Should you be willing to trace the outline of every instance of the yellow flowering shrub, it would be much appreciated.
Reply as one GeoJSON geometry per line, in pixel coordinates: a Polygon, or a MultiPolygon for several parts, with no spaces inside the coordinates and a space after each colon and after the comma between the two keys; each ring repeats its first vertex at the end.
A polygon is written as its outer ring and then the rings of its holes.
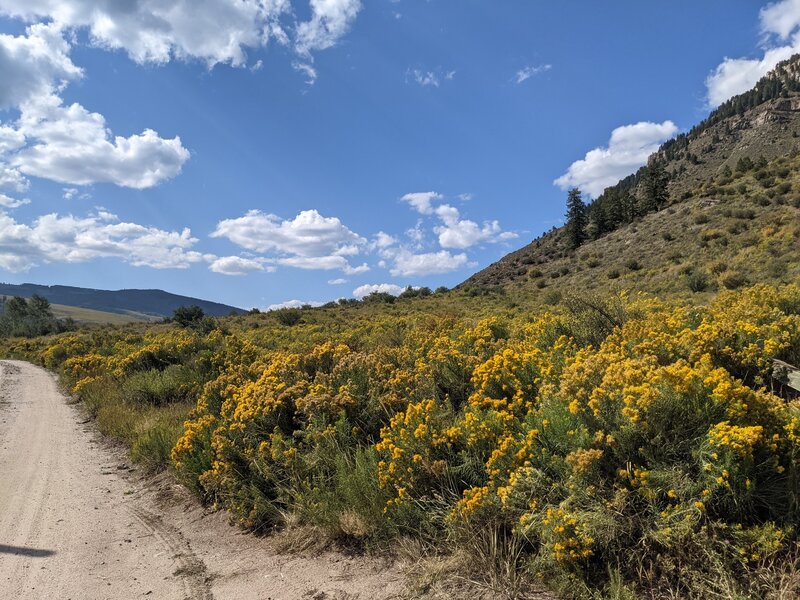
{"type": "Polygon", "coordinates": [[[523,541],[537,567],[589,572],[603,565],[652,564],[654,569],[670,569],[669,557],[699,543],[741,566],[781,551],[798,539],[792,525],[800,521],[800,405],[771,380],[773,359],[800,364],[800,288],[790,285],[723,292],[704,307],[634,295],[615,297],[613,326],[591,314],[593,304],[536,315],[509,312],[509,316],[438,315],[396,316],[378,311],[329,322],[325,328],[312,322],[288,327],[265,314],[204,333],[165,326],[77,332],[37,341],[14,341],[11,348],[58,370],[77,395],[97,381],[124,390],[139,378],[180,369],[196,402],[170,455],[180,478],[218,506],[230,510],[242,525],[258,529],[275,523],[289,510],[312,522],[342,529],[342,515],[370,524],[368,530],[425,532],[437,539],[496,526],[523,541]]]}

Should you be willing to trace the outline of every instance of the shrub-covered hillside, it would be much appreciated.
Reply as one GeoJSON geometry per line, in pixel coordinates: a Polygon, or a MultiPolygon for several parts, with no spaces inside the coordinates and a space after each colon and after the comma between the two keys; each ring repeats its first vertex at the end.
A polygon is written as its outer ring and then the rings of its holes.
{"type": "Polygon", "coordinates": [[[262,531],[291,522],[312,525],[336,539],[376,546],[411,538],[431,548],[468,557],[462,574],[489,582],[513,597],[536,582],[556,588],[565,597],[590,597],[601,592],[656,597],[788,598],[800,591],[796,526],[800,517],[800,403],[772,375],[773,359],[800,364],[800,287],[760,285],[721,293],[705,306],[625,294],[611,298],[572,297],[551,311],[538,314],[509,306],[506,317],[475,317],[493,301],[485,298],[411,300],[381,307],[359,306],[303,311],[300,321],[289,325],[273,314],[226,318],[209,332],[167,325],[98,329],[15,343],[6,351],[35,359],[58,372],[95,415],[102,429],[131,443],[133,456],[156,468],[167,465],[206,501],[227,510],[245,527],[262,531]]]}
{"type": "Polygon", "coordinates": [[[501,286],[510,294],[518,294],[545,302],[575,289],[603,292],[627,289],[643,290],[661,295],[687,296],[699,292],[733,289],[755,283],[792,281],[800,271],[800,155],[792,155],[764,163],[755,163],[720,173],[692,189],[690,197],[640,218],[573,249],[563,228],[549,233],[468,279],[459,289],[466,292],[501,286]]]}
{"type": "Polygon", "coordinates": [[[550,283],[555,290],[576,285],[596,289],[616,287],[603,278],[620,279],[616,284],[661,293],[675,293],[686,289],[679,284],[692,269],[708,280],[707,287],[734,285],[736,281],[769,282],[785,278],[784,267],[772,264],[778,252],[783,263],[797,267],[799,247],[790,244],[786,251],[758,243],[779,244],[773,237],[796,236],[800,215],[800,157],[800,54],[780,64],[751,90],[726,102],[691,130],[665,143],[639,171],[614,185],[589,204],[579,239],[587,242],[575,245],[568,227],[555,229],[469,278],[461,288],[501,286],[545,288],[550,283]],[[559,282],[540,280],[540,275],[554,279],[565,277],[559,282]],[[733,269],[722,270],[722,263],[733,263],[733,269]],[[641,269],[647,271],[631,277],[630,272],[641,269]]]}

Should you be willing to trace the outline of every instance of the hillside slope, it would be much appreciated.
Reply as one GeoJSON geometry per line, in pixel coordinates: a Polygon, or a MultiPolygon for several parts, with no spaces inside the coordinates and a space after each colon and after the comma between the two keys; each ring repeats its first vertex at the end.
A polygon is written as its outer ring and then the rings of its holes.
{"type": "Polygon", "coordinates": [[[58,285],[48,286],[33,284],[23,284],[19,285],[0,283],[0,296],[12,296],[29,297],[36,294],[47,299],[52,303],[107,312],[131,315],[135,317],[150,316],[162,317],[171,316],[178,307],[197,305],[207,314],[213,316],[223,316],[244,313],[242,309],[214,302],[169,293],[162,290],[146,290],[132,289],[111,291],[58,285]]]}
{"type": "Polygon", "coordinates": [[[458,287],[464,290],[496,286],[512,289],[567,289],[612,290],[623,287],[659,293],[712,290],[721,287],[738,287],[746,283],[788,281],[799,272],[798,224],[800,220],[800,161],[797,155],[800,144],[800,57],[794,57],[763,78],[754,89],[728,101],[692,130],[664,144],[646,166],[608,190],[589,208],[590,220],[603,209],[602,202],[618,202],[619,197],[634,203],[641,194],[640,183],[655,163],[669,175],[667,203],[660,211],[638,215],[583,244],[576,252],[570,248],[563,228],[554,229],[469,278],[458,287]]]}

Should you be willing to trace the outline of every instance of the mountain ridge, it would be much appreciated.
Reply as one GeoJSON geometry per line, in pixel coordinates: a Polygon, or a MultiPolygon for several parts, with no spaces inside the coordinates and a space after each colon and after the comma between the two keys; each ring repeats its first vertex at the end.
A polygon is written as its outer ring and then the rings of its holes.
{"type": "Polygon", "coordinates": [[[240,308],[224,304],[176,294],[157,289],[134,289],[106,290],[59,285],[44,285],[28,283],[18,284],[0,283],[0,296],[14,296],[29,297],[35,294],[44,297],[52,303],[120,314],[137,314],[153,317],[167,317],[172,315],[175,309],[185,306],[197,305],[208,315],[213,316],[226,316],[232,314],[242,314],[247,312],[240,308]]]}

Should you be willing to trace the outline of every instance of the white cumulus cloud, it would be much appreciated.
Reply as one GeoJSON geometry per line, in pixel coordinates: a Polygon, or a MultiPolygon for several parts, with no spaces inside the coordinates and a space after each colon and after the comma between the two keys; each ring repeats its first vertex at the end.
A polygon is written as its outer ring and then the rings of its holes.
{"type": "Polygon", "coordinates": [[[401,249],[392,256],[393,264],[389,272],[394,276],[423,276],[453,272],[466,265],[470,261],[465,253],[454,254],[446,250],[424,253],[415,253],[407,249],[401,249]]]}
{"type": "MultiPolygon", "coordinates": [[[[479,243],[496,243],[515,238],[518,234],[503,231],[497,220],[487,221],[480,225],[473,221],[461,218],[459,209],[448,204],[434,205],[444,199],[443,195],[434,191],[409,193],[402,196],[401,200],[408,203],[414,210],[423,215],[434,215],[440,219],[441,224],[434,227],[434,231],[438,236],[439,243],[442,248],[466,249],[479,243]]],[[[414,238],[416,242],[421,242],[423,234],[417,227],[414,238]]],[[[392,244],[388,244],[382,247],[387,247],[392,244]]]]}
{"type": "Polygon", "coordinates": [[[0,212],[0,268],[12,272],[21,272],[43,263],[80,263],[102,258],[117,258],[135,266],[146,266],[154,268],[185,268],[194,263],[206,261],[209,257],[191,249],[198,241],[187,228],[180,231],[169,231],[133,223],[119,221],[116,216],[104,211],[84,217],[63,216],[53,213],[38,217],[30,224],[20,223],[6,213],[0,212]]]}
{"type": "MultiPolygon", "coordinates": [[[[248,50],[261,50],[271,42],[291,47],[309,68],[313,59],[312,52],[327,49],[337,44],[349,31],[361,8],[361,0],[311,0],[307,3],[287,0],[49,0],[1,0],[0,14],[22,19],[29,22],[45,21],[70,30],[86,30],[93,45],[101,48],[124,51],[136,63],[164,64],[174,59],[204,61],[209,68],[221,63],[243,68],[248,64],[248,50]],[[295,9],[305,4],[309,7],[310,19],[298,23],[295,9]]],[[[253,61],[251,68],[257,71],[264,62],[253,61]]]]}
{"type": "Polygon", "coordinates": [[[359,12],[361,8],[361,0],[310,0],[311,20],[297,24],[296,35],[296,48],[299,53],[306,55],[315,50],[324,50],[334,45],[347,33],[359,12]]]}
{"type": "Polygon", "coordinates": [[[82,71],[73,64],[69,56],[70,46],[61,27],[55,23],[30,25],[21,36],[0,35],[0,71],[4,76],[0,82],[0,108],[17,108],[20,115],[15,122],[0,124],[0,187],[23,191],[30,185],[26,175],[39,177],[59,182],[84,185],[99,182],[109,182],[121,186],[141,189],[153,186],[178,174],[189,155],[179,138],[163,139],[151,128],[131,137],[115,136],[107,129],[103,115],[89,111],[77,103],[65,106],[58,94],[68,81],[82,76],[82,71]]]}
{"type": "Polygon", "coordinates": [[[716,107],[730,98],[754,87],[758,80],[771,70],[780,62],[800,52],[800,0],[784,0],[772,3],[761,9],[759,17],[761,32],[763,36],[763,55],[755,58],[734,58],[726,57],[706,78],[707,100],[710,107],[716,107]]]}
{"type": "Polygon", "coordinates": [[[328,270],[339,269],[348,274],[360,273],[369,269],[368,265],[352,266],[346,257],[358,254],[368,241],[349,229],[337,217],[325,217],[313,209],[300,212],[294,219],[284,220],[275,215],[253,210],[241,217],[220,221],[211,236],[225,238],[241,247],[256,252],[273,254],[267,259],[277,264],[298,268],[328,270]]]}
{"type": "Polygon", "coordinates": [[[434,227],[434,231],[438,236],[439,243],[442,248],[467,249],[479,243],[496,243],[510,240],[517,237],[517,233],[504,231],[497,220],[487,221],[480,225],[473,221],[461,218],[458,209],[448,204],[443,204],[435,209],[435,213],[442,221],[441,225],[434,227]]]}
{"type": "Polygon", "coordinates": [[[397,244],[397,239],[393,236],[382,231],[379,231],[374,237],[371,246],[378,249],[383,249],[397,244]]]}
{"type": "Polygon", "coordinates": [[[69,55],[71,46],[64,38],[62,28],[54,23],[29,25],[25,35],[17,36],[0,34],[0,100],[0,109],[14,108],[31,98],[51,94],[67,82],[83,77],[83,71],[73,63],[69,55]]]}
{"type": "Polygon", "coordinates": [[[622,126],[613,130],[607,147],[600,147],[589,151],[584,158],[572,163],[565,174],[555,180],[554,184],[565,190],[572,187],[578,187],[592,197],[597,197],[608,187],[613,185],[645,164],[649,155],[656,151],[661,144],[675,135],[678,129],[672,121],[667,120],[661,123],[645,122],[622,126]]]}
{"type": "Polygon", "coordinates": [[[381,293],[386,293],[397,296],[405,290],[405,288],[395,284],[383,283],[381,284],[367,284],[360,286],[353,290],[353,296],[359,299],[376,292],[381,293]]]}
{"type": "Polygon", "coordinates": [[[18,128],[28,141],[27,146],[8,156],[10,164],[24,174],[48,179],[63,183],[86,185],[99,182],[108,182],[120,186],[141,189],[154,186],[179,174],[190,153],[183,146],[179,137],[164,139],[151,129],[145,129],[142,133],[126,137],[113,135],[106,126],[103,115],[90,112],[77,103],[65,107],[57,96],[51,95],[22,104],[18,128]]]}
{"type": "Polygon", "coordinates": [[[265,266],[263,260],[235,256],[215,257],[209,264],[209,270],[220,274],[236,276],[244,275],[255,272],[273,272],[276,267],[269,266],[265,266]]]}
{"type": "Polygon", "coordinates": [[[408,193],[401,197],[402,201],[407,202],[418,212],[421,214],[429,215],[433,213],[433,202],[443,199],[442,195],[436,192],[431,191],[429,192],[418,192],[408,193]]]}
{"type": "Polygon", "coordinates": [[[324,303],[317,301],[304,301],[295,299],[287,301],[270,305],[264,310],[269,311],[279,310],[287,308],[298,308],[306,306],[318,307],[324,303]]]}
{"type": "Polygon", "coordinates": [[[94,45],[113,50],[124,50],[135,62],[167,63],[172,57],[202,59],[210,65],[226,62],[239,66],[246,62],[245,47],[258,47],[267,41],[270,29],[279,17],[290,8],[288,0],[171,0],[167,2],[148,0],[131,0],[123,2],[87,0],[3,0],[0,10],[5,14],[29,20],[50,19],[63,26],[74,28],[86,28],[94,45]]]}
{"type": "Polygon", "coordinates": [[[16,199],[8,196],[0,192],[0,207],[12,209],[31,203],[29,199],[16,199]]]}

